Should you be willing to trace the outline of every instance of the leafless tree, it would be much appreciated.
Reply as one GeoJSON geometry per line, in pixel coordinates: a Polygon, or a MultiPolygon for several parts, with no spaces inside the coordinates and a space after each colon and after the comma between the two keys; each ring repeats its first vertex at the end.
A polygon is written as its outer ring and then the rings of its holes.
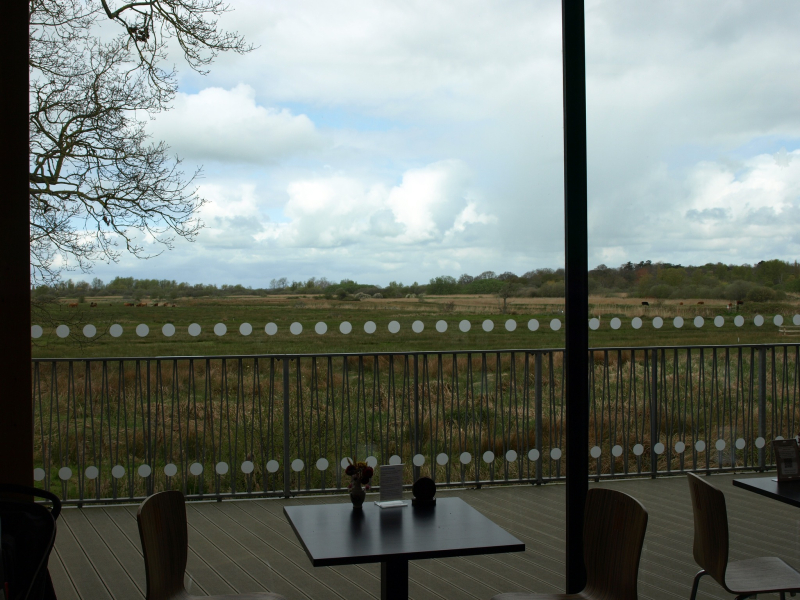
{"type": "Polygon", "coordinates": [[[168,44],[176,42],[189,66],[202,74],[220,51],[246,52],[251,49],[238,34],[219,30],[218,17],[230,8],[220,0],[30,0],[30,231],[32,280],[36,283],[52,281],[65,269],[89,270],[97,260],[116,261],[125,250],[140,258],[149,258],[169,248],[177,237],[193,241],[202,225],[196,213],[205,201],[198,196],[195,181],[201,172],[183,173],[179,157],[171,155],[166,143],[149,139],[145,122],[168,108],[177,90],[176,70],[163,68],[168,44]],[[144,240],[155,243],[156,251],[146,250],[144,240]]]}

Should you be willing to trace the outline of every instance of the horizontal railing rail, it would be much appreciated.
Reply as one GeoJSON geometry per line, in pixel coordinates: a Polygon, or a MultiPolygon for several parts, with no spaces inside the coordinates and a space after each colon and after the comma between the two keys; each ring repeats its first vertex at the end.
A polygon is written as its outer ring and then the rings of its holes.
{"type": "MultiPolygon", "coordinates": [[[[287,495],[347,490],[346,458],[366,460],[372,465],[404,463],[407,486],[421,475],[430,476],[441,487],[517,482],[544,483],[565,477],[563,349],[537,349],[220,356],[122,357],[74,359],[33,359],[35,481],[72,504],[138,499],[164,489],[180,489],[190,498],[287,495]]],[[[800,343],[789,344],[602,348],[590,349],[590,477],[599,478],[770,468],[774,463],[770,440],[797,434],[800,360],[800,343]]],[[[373,483],[380,486],[379,469],[373,483]]]]}

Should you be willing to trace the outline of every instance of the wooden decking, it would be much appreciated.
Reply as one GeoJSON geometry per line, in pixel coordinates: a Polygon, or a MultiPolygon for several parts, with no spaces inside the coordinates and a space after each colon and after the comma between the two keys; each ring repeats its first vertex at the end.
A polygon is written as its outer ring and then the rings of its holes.
{"type": "MultiPolygon", "coordinates": [[[[348,501],[345,496],[290,499],[191,503],[188,512],[190,545],[187,584],[192,594],[209,595],[268,590],[278,592],[290,599],[363,599],[380,597],[379,565],[313,568],[296,539],[282,512],[284,505],[348,501]]],[[[439,496],[457,495],[527,544],[524,553],[411,562],[410,594],[413,599],[485,599],[501,591],[564,591],[564,485],[550,485],[439,492],[439,496]]],[[[141,600],[145,595],[145,579],[134,506],[65,508],[60,519],[56,547],[49,564],[59,600],[141,600]]],[[[693,524],[686,477],[600,482],[634,496],[647,508],[650,517],[639,575],[639,596],[644,599],[687,599],[696,568],[691,551],[693,524]]],[[[750,475],[714,475],[710,481],[725,492],[727,500],[731,535],[731,560],[767,555],[778,556],[800,568],[800,510],[733,487],[730,480],[750,475]]],[[[730,598],[707,577],[700,586],[699,598],[730,598]]]]}

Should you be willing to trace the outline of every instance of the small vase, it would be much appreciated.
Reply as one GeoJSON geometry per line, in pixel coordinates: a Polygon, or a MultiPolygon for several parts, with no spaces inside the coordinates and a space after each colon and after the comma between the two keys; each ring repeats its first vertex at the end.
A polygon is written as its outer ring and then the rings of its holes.
{"type": "Polygon", "coordinates": [[[353,505],[354,510],[361,510],[365,499],[366,494],[366,490],[362,486],[360,482],[354,484],[350,491],[350,495],[351,501],[353,505]]]}

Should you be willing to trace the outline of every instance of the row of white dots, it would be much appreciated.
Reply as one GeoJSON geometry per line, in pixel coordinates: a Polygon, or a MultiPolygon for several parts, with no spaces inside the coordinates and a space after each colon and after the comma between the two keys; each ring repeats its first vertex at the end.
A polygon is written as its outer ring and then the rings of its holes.
{"type": "MultiPolygon", "coordinates": [[[[115,465],[110,472],[114,478],[119,479],[125,476],[126,470],[123,465],[115,465]]],[[[151,466],[142,463],[137,470],[138,475],[144,479],[152,474],[151,466]]],[[[219,462],[214,466],[217,475],[227,475],[230,466],[225,462],[219,462]]],[[[86,479],[93,480],[99,476],[99,468],[90,465],[85,471],[86,479]]],[[[196,462],[189,466],[189,472],[196,477],[204,472],[203,464],[196,462]]],[[[66,466],[59,469],[58,475],[60,479],[66,481],[72,478],[73,472],[66,466]]],[[[440,466],[446,466],[450,461],[450,456],[444,452],[436,455],[436,463],[440,466]]],[[[164,466],[164,474],[171,478],[178,473],[176,464],[170,463],[164,466]]],[[[315,464],[318,471],[323,472],[329,468],[330,462],[324,457],[317,460],[315,464]]],[[[240,467],[243,474],[251,474],[255,468],[253,461],[244,461],[240,467]]],[[[291,462],[291,469],[295,472],[301,472],[305,467],[304,461],[298,458],[291,462]]],[[[280,463],[274,459],[267,462],[266,468],[269,473],[276,473],[280,468],[280,463]]],[[[485,451],[481,457],[484,463],[491,464],[497,459],[493,451],[485,451]]],[[[518,453],[512,449],[505,452],[505,460],[511,464],[518,460],[518,453]]],[[[459,462],[463,465],[471,464],[473,456],[468,452],[464,452],[459,455],[459,462]]],[[[549,453],[550,459],[556,461],[561,460],[562,454],[561,448],[552,448],[549,453]]],[[[422,467],[426,461],[425,455],[417,454],[411,460],[416,467],[422,467]]],[[[540,460],[540,452],[536,449],[531,449],[527,456],[532,463],[540,460]]],[[[45,470],[37,467],[34,471],[34,479],[41,482],[46,476],[45,470]]],[[[603,453],[600,446],[595,446],[589,451],[592,458],[599,459],[603,453]]],[[[636,443],[631,450],[635,456],[641,456],[644,452],[644,445],[636,443]]],[[[615,445],[610,451],[615,458],[622,456],[624,448],[620,445],[615,445]]],[[[682,441],[677,441],[674,447],[675,453],[682,454],[686,449],[686,444],[682,441]]],[[[659,442],[653,446],[653,451],[659,456],[667,449],[663,443],[659,442]]],[[[389,465],[402,465],[402,458],[396,454],[389,458],[389,465]]],[[[695,451],[702,452],[706,451],[706,441],[700,440],[695,443],[695,451]]],[[[715,444],[715,450],[720,451],[726,450],[726,440],[718,439],[715,444]]],[[[378,464],[377,458],[371,456],[364,459],[368,466],[375,468],[378,464]]],[[[740,450],[746,448],[746,441],[739,437],[733,445],[740,450]]],[[[761,449],[767,444],[763,437],[758,437],[755,441],[756,448],[761,449]]],[[[340,462],[342,469],[346,469],[349,463],[346,457],[340,462]]],[[[777,436],[775,440],[782,440],[783,436],[777,436]]]]}
{"type": "MultiPolygon", "coordinates": [[[[81,331],[86,338],[94,338],[97,334],[97,328],[91,324],[86,324],[81,331]]],[[[173,324],[169,323],[162,326],[161,331],[165,337],[172,337],[178,331],[173,324]]],[[[213,328],[214,333],[221,338],[229,332],[226,323],[217,323],[213,328]]],[[[150,327],[145,324],[138,324],[134,330],[139,337],[147,337],[150,333],[150,327]]],[[[56,335],[61,338],[69,337],[71,331],[68,325],[62,324],[56,328],[56,335]]],[[[253,325],[243,322],[238,329],[241,336],[250,336],[253,332],[253,325]]],[[[120,324],[113,324],[107,332],[113,337],[119,337],[125,332],[120,324]]],[[[203,328],[195,322],[187,327],[188,334],[193,337],[199,336],[203,328]]],[[[319,336],[328,333],[328,325],[324,322],[317,322],[313,329],[319,336]]],[[[31,328],[31,337],[38,340],[44,333],[43,327],[34,324],[31,328]]],[[[415,320],[410,327],[414,333],[422,333],[426,326],[421,320],[415,320]]],[[[340,333],[347,336],[354,328],[350,322],[344,321],[339,326],[340,333]]],[[[278,326],[270,321],[264,328],[266,334],[272,336],[278,334],[278,326]]],[[[471,330],[473,324],[466,319],[458,323],[458,328],[463,334],[471,330]]],[[[303,324],[295,322],[288,327],[291,334],[300,335],[303,331],[303,324]]],[[[494,331],[495,323],[490,319],[486,319],[480,324],[484,332],[494,331]]],[[[372,334],[377,331],[377,325],[372,321],[367,321],[363,327],[365,333],[372,334]]],[[[505,331],[514,332],[517,328],[517,322],[513,319],[507,319],[504,324],[505,331]]],[[[445,333],[449,326],[445,320],[438,320],[435,325],[436,332],[445,333]]],[[[388,331],[393,334],[399,333],[401,326],[398,321],[393,320],[388,325],[388,331]]],[[[529,331],[537,331],[540,326],[538,319],[530,319],[527,324],[529,331]]],[[[550,324],[551,331],[559,331],[563,325],[559,319],[551,319],[550,324]]],[[[617,330],[621,328],[623,322],[615,316],[609,323],[611,328],[617,330]]],[[[705,319],[699,315],[692,320],[695,328],[702,328],[705,324],[705,319]]],[[[588,327],[593,330],[599,330],[601,323],[598,318],[591,318],[588,327]]],[[[643,325],[642,318],[634,317],[631,321],[632,328],[639,330],[643,325]]],[[[660,317],[655,317],[652,321],[652,326],[657,329],[664,327],[664,320],[660,317]]],[[[758,327],[764,325],[766,319],[761,315],[756,315],[752,322],[758,327]]],[[[674,328],[682,328],[686,322],[679,316],[672,320],[674,328]]],[[[783,326],[784,320],[783,315],[775,315],[772,320],[775,326],[783,326]]],[[[726,320],[721,315],[712,320],[717,328],[724,326],[726,320]]],[[[734,326],[741,327],[745,322],[744,316],[738,315],[733,320],[734,326]]],[[[800,326],[800,314],[795,314],[792,321],[795,326],[800,326]]]]}

